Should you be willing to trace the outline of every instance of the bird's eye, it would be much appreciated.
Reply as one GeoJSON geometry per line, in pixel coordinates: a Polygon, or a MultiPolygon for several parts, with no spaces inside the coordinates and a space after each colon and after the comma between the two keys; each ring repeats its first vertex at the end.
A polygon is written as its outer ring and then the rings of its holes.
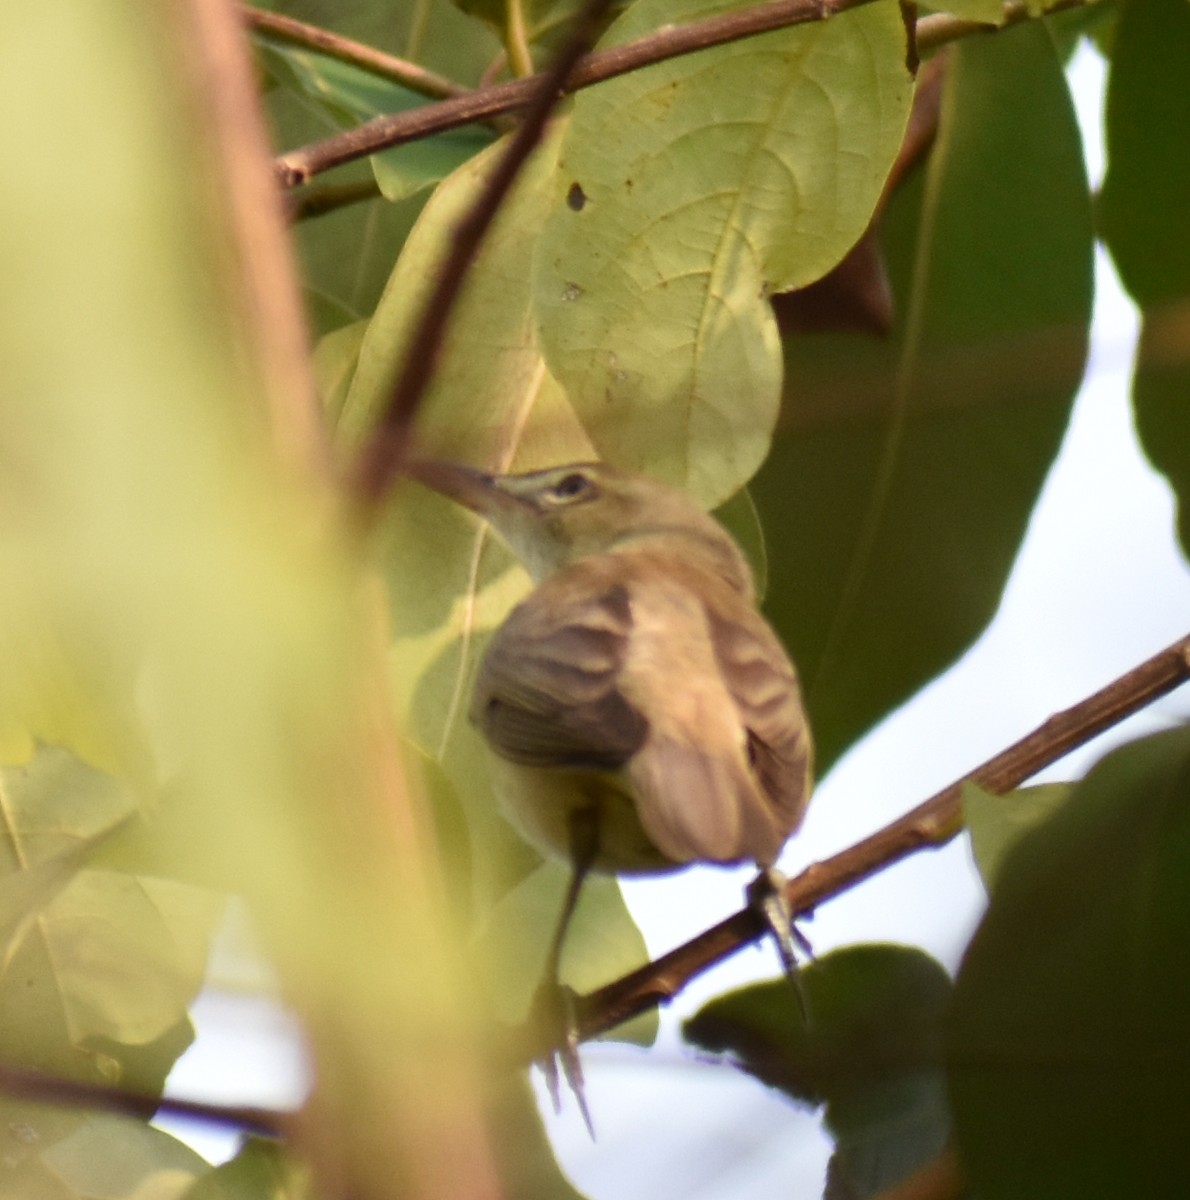
{"type": "Polygon", "coordinates": [[[578,472],[574,472],[566,475],[555,484],[551,490],[553,498],[563,501],[575,499],[587,491],[590,486],[590,482],[586,476],[578,472]]]}

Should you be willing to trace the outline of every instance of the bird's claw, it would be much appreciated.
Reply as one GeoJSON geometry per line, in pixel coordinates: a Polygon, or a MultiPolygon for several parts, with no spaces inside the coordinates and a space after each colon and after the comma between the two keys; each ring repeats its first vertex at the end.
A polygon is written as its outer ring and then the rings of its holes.
{"type": "Polygon", "coordinates": [[[555,1113],[562,1112],[561,1083],[563,1079],[574,1096],[590,1136],[595,1139],[593,1123],[586,1099],[583,1072],[578,1050],[579,1041],[574,990],[561,984],[545,982],[540,986],[533,1003],[532,1016],[534,1025],[546,1032],[552,1045],[550,1051],[537,1061],[542,1071],[555,1113]]]}
{"type": "Polygon", "coordinates": [[[795,925],[790,907],[785,898],[785,876],[772,867],[764,868],[747,889],[748,902],[761,916],[773,937],[786,975],[794,991],[804,1023],[809,1024],[811,1019],[809,1001],[802,979],[794,949],[795,945],[809,958],[813,957],[812,947],[795,925]]]}

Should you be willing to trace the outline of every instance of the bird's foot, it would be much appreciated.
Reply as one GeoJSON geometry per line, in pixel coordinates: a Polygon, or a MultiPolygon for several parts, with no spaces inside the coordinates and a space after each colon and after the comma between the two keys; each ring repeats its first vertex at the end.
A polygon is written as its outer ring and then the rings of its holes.
{"type": "Polygon", "coordinates": [[[748,904],[759,913],[773,937],[786,975],[794,991],[804,1023],[809,1024],[811,1020],[809,1001],[804,987],[795,952],[795,944],[807,958],[813,958],[812,947],[795,925],[792,912],[785,897],[786,877],[773,867],[764,868],[747,889],[748,904]]]}
{"type": "Polygon", "coordinates": [[[574,990],[562,984],[545,981],[538,987],[531,1010],[531,1020],[534,1026],[544,1032],[550,1041],[551,1050],[536,1063],[541,1068],[555,1113],[561,1112],[561,1084],[563,1079],[574,1096],[591,1138],[595,1139],[594,1127],[586,1099],[583,1072],[578,1050],[579,1041],[574,990]]]}

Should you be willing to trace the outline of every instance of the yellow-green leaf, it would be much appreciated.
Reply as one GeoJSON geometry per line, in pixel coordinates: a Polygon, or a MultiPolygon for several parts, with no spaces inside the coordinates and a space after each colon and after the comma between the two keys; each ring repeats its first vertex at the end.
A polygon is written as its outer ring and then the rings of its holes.
{"type": "MultiPolygon", "coordinates": [[[[833,267],[864,231],[899,146],[912,97],[905,31],[898,5],[879,2],[841,16],[663,62],[579,94],[554,179],[554,209],[541,235],[535,266],[536,305],[547,363],[567,389],[602,456],[684,486],[708,506],[720,503],[747,481],[767,452],[781,390],[781,350],[767,295],[813,282],[833,267]]],[[[641,0],[613,25],[601,45],[617,45],[667,22],[696,20],[737,6],[720,0],[641,0]]]]}

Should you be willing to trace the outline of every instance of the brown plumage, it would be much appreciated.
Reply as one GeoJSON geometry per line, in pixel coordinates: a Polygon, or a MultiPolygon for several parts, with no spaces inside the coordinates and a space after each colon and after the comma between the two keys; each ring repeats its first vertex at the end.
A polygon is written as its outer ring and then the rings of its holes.
{"type": "MultiPolygon", "coordinates": [[[[509,817],[531,843],[572,863],[572,883],[547,968],[553,982],[567,922],[587,869],[629,873],[671,871],[692,862],[772,864],[803,816],[810,793],[811,743],[793,667],[779,640],[756,608],[751,572],[728,533],[678,490],[595,463],[581,463],[515,476],[496,476],[445,464],[418,464],[413,476],[487,518],[528,569],[538,585],[496,631],[479,670],[471,713],[493,752],[498,794],[509,817]]],[[[765,908],[776,933],[788,945],[789,925],[765,908]]],[[[577,1063],[562,1055],[576,1087],[577,1063]]]]}
{"type": "Polygon", "coordinates": [[[675,553],[676,534],[668,534],[664,546],[640,545],[582,559],[548,577],[496,632],[474,688],[473,718],[498,756],[525,770],[505,772],[504,804],[527,838],[553,854],[570,854],[568,814],[584,805],[610,809],[598,826],[593,868],[618,872],[664,871],[696,861],[771,865],[802,816],[808,795],[809,742],[792,667],[774,634],[744,594],[693,553],[675,553]],[[543,804],[533,772],[548,772],[551,799],[543,804]]]}

